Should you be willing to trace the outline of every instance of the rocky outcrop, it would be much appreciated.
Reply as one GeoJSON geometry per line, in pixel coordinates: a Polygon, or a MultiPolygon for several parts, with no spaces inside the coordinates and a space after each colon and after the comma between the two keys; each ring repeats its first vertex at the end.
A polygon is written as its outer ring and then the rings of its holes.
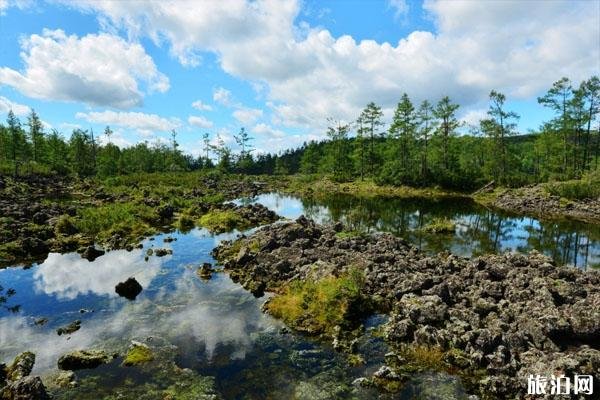
{"type": "Polygon", "coordinates": [[[331,275],[338,276],[351,268],[361,268],[365,279],[364,293],[382,310],[389,313],[390,318],[385,328],[385,338],[394,350],[389,359],[401,360],[390,364],[391,372],[401,375],[402,349],[408,345],[439,349],[445,365],[462,371],[473,379],[474,389],[493,398],[519,398],[525,394],[528,373],[549,376],[559,371],[572,377],[576,373],[600,377],[600,274],[596,272],[585,273],[574,268],[555,266],[551,259],[538,253],[491,255],[468,259],[446,254],[433,256],[423,253],[403,240],[388,234],[350,237],[341,233],[342,226],[321,226],[301,216],[296,222],[267,226],[236,242],[223,242],[213,253],[235,280],[256,293],[264,290],[277,291],[294,280],[317,279],[331,275]]]}
{"type": "Polygon", "coordinates": [[[587,222],[600,223],[600,199],[572,200],[561,199],[561,197],[547,193],[543,185],[536,185],[515,189],[508,189],[491,199],[486,201],[486,196],[475,196],[475,199],[484,199],[483,203],[493,207],[520,214],[532,215],[541,218],[569,218],[587,222]]]}
{"type": "Polygon", "coordinates": [[[142,287],[136,279],[130,276],[125,282],[121,282],[116,285],[115,290],[118,295],[126,298],[129,300],[134,300],[137,296],[143,289],[142,287]]]}
{"type": "Polygon", "coordinates": [[[0,390],[0,400],[46,400],[50,399],[46,391],[46,389],[40,377],[34,377],[28,376],[16,381],[8,383],[4,388],[0,390]]]}

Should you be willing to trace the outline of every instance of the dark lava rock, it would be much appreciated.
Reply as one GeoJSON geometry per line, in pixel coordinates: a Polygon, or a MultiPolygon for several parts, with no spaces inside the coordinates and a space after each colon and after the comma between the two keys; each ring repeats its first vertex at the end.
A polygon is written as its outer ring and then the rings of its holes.
{"type": "Polygon", "coordinates": [[[61,356],[58,361],[58,368],[62,370],[69,370],[92,369],[109,362],[113,359],[105,352],[101,350],[77,350],[61,356]]]}
{"type": "Polygon", "coordinates": [[[130,276],[125,282],[121,282],[116,285],[115,290],[118,295],[134,301],[138,294],[142,291],[142,287],[136,279],[130,276]]]}
{"type": "Polygon", "coordinates": [[[154,250],[154,255],[156,255],[158,257],[162,257],[166,255],[169,255],[173,253],[171,249],[170,249],[159,248],[154,250]]]}
{"type": "Polygon", "coordinates": [[[163,220],[167,220],[172,218],[174,214],[175,210],[175,208],[171,205],[169,204],[158,207],[156,211],[159,217],[163,220]]]}
{"type": "Polygon", "coordinates": [[[97,258],[105,254],[105,250],[99,249],[94,246],[89,246],[85,248],[81,254],[83,258],[87,259],[89,262],[93,261],[97,258]]]}
{"type": "MultiPolygon", "coordinates": [[[[338,276],[353,267],[364,273],[364,296],[376,303],[381,312],[389,313],[389,319],[384,328],[384,339],[393,350],[414,346],[439,349],[447,365],[462,371],[475,391],[495,399],[525,398],[529,373],[549,376],[560,370],[573,381],[575,374],[600,376],[600,273],[555,265],[550,258],[539,253],[489,255],[468,259],[445,253],[433,255],[422,252],[402,239],[386,233],[353,237],[341,237],[336,234],[340,226],[323,226],[303,217],[294,222],[265,226],[235,243],[224,241],[212,252],[232,278],[255,294],[265,290],[276,292],[296,280],[316,280],[331,276],[338,276]]],[[[403,362],[398,362],[385,371],[404,376],[403,362]]]]}
{"type": "Polygon", "coordinates": [[[81,326],[81,322],[80,320],[76,320],[65,326],[57,329],[57,334],[60,335],[66,334],[70,334],[79,330],[81,326]]]}
{"type": "Polygon", "coordinates": [[[32,377],[28,376],[13,382],[8,383],[5,387],[0,390],[0,399],[5,400],[49,400],[50,398],[40,377],[32,377]]]}
{"type": "Polygon", "coordinates": [[[41,225],[46,223],[50,217],[49,215],[42,211],[39,211],[33,215],[32,219],[35,224],[37,224],[41,225]]]}
{"type": "Polygon", "coordinates": [[[211,264],[209,263],[203,263],[203,265],[198,269],[197,273],[200,278],[204,280],[208,280],[212,277],[211,276],[214,271],[211,264]]]}
{"type": "Polygon", "coordinates": [[[29,255],[33,256],[45,254],[49,251],[49,247],[45,242],[40,239],[36,237],[26,237],[21,242],[21,247],[24,252],[29,255]]]}

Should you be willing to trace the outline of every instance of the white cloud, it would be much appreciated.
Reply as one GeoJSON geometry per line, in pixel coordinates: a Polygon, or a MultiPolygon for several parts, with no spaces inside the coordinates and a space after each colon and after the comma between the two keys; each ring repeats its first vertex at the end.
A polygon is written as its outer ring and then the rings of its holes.
{"type": "Polygon", "coordinates": [[[192,102],[192,107],[200,111],[212,111],[212,106],[209,105],[204,103],[200,100],[199,100],[192,102]]]}
{"type": "Polygon", "coordinates": [[[32,7],[34,5],[34,1],[32,0],[0,0],[0,16],[5,15],[7,9],[11,7],[15,7],[21,10],[32,7]]]}
{"type": "Polygon", "coordinates": [[[260,123],[251,128],[251,132],[261,136],[265,136],[269,138],[282,138],[287,135],[282,130],[276,129],[271,126],[264,123],[260,123]]]}
{"type": "Polygon", "coordinates": [[[489,118],[487,113],[487,109],[473,109],[466,112],[460,119],[461,122],[467,125],[479,126],[479,122],[484,119],[489,118]]]}
{"type": "Polygon", "coordinates": [[[389,7],[393,9],[394,11],[394,17],[395,19],[399,19],[407,15],[410,9],[410,7],[406,0],[389,0],[388,3],[389,3],[389,7]]]}
{"type": "Polygon", "coordinates": [[[262,109],[248,108],[242,107],[233,112],[233,117],[243,124],[249,125],[255,122],[258,118],[262,117],[263,113],[262,109]]]}
{"type": "Polygon", "coordinates": [[[233,102],[232,95],[230,91],[222,87],[220,87],[213,90],[213,100],[217,103],[226,106],[233,106],[233,102]]]}
{"type": "MultiPolygon", "coordinates": [[[[326,117],[353,120],[367,102],[374,101],[388,110],[393,109],[401,94],[406,91],[416,103],[426,98],[435,101],[446,94],[468,109],[485,100],[491,88],[502,91],[510,98],[532,98],[549,87],[559,77],[568,76],[577,81],[588,77],[600,69],[600,26],[598,19],[598,3],[593,1],[501,1],[491,2],[426,0],[422,6],[436,26],[435,32],[415,31],[395,43],[381,43],[371,40],[357,41],[349,35],[334,37],[328,30],[295,23],[300,7],[300,1],[259,0],[255,1],[230,0],[225,8],[220,2],[206,2],[201,8],[178,2],[175,8],[170,2],[116,2],[105,0],[81,0],[77,7],[96,11],[118,28],[125,28],[132,37],[147,36],[159,44],[163,39],[170,47],[171,53],[185,65],[198,64],[200,51],[216,52],[223,71],[236,77],[268,85],[267,97],[275,114],[275,122],[317,130],[324,126],[326,117]]],[[[230,93],[221,90],[214,100],[233,107],[230,93]]]]}
{"type": "Polygon", "coordinates": [[[201,116],[189,116],[188,121],[189,124],[200,128],[204,128],[208,129],[213,127],[213,122],[201,116]]]}
{"type": "Polygon", "coordinates": [[[76,118],[85,120],[89,122],[121,127],[135,130],[139,133],[146,136],[156,132],[166,132],[178,128],[182,123],[176,118],[167,119],[154,114],[149,114],[138,112],[117,112],[108,110],[101,112],[77,112],[76,118]]]}
{"type": "Polygon", "coordinates": [[[13,102],[10,100],[0,95],[0,113],[8,113],[11,109],[15,115],[19,116],[23,116],[27,115],[30,111],[30,107],[17,103],[13,102]]]}
{"type": "Polygon", "coordinates": [[[31,98],[82,102],[93,105],[110,106],[118,108],[128,108],[141,105],[144,94],[153,91],[164,92],[169,89],[169,79],[158,71],[152,59],[140,44],[127,42],[120,37],[105,33],[87,35],[80,38],[75,35],[67,35],[61,30],[44,30],[42,35],[34,34],[22,40],[21,45],[22,51],[21,56],[26,67],[22,72],[5,67],[0,68],[0,84],[10,85],[31,98]],[[140,82],[145,87],[140,89],[140,82]]]}

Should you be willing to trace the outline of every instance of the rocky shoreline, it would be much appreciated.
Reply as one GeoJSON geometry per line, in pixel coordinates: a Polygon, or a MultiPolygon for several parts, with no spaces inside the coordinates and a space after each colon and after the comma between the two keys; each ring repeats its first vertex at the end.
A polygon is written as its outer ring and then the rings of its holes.
{"type": "Polygon", "coordinates": [[[474,194],[474,199],[481,204],[513,213],[534,216],[543,219],[571,219],[596,224],[600,224],[600,199],[572,200],[565,199],[548,193],[543,185],[536,185],[515,189],[500,190],[497,192],[489,190],[474,194]]]}
{"type": "MultiPolygon", "coordinates": [[[[555,266],[549,258],[534,252],[527,255],[516,254],[490,255],[469,259],[443,254],[432,256],[423,253],[403,240],[389,234],[367,235],[346,235],[341,225],[323,226],[301,217],[294,222],[270,225],[234,242],[223,242],[213,253],[233,278],[258,296],[268,291],[282,294],[293,282],[321,280],[331,276],[343,276],[351,270],[361,270],[364,275],[363,295],[376,310],[388,313],[390,317],[384,328],[385,339],[394,351],[387,355],[385,368],[362,382],[393,391],[414,371],[436,368],[460,375],[472,393],[482,399],[526,398],[528,375],[533,374],[547,376],[564,374],[572,378],[576,374],[594,376],[596,388],[600,383],[600,273],[555,266]]],[[[357,324],[347,324],[318,334],[347,351],[352,351],[352,346],[339,346],[340,340],[351,340],[350,328],[357,324]]],[[[312,316],[306,313],[299,317],[298,325],[304,328],[312,316]]]]}

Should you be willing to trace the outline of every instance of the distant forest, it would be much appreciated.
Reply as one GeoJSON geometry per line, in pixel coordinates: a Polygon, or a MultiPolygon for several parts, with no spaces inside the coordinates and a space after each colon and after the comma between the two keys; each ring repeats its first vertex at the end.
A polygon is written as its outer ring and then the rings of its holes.
{"type": "Polygon", "coordinates": [[[437,185],[448,188],[471,190],[492,180],[508,187],[555,180],[579,179],[591,170],[597,170],[600,159],[600,128],[598,122],[600,98],[600,78],[594,76],[575,87],[567,77],[556,81],[538,103],[554,111],[554,118],[544,123],[537,132],[517,135],[516,125],[519,115],[506,109],[506,96],[496,91],[490,91],[488,116],[476,126],[467,126],[468,134],[460,135],[456,131],[462,127],[456,116],[460,107],[447,96],[433,104],[426,100],[414,105],[406,93],[401,96],[390,125],[384,126],[382,108],[371,101],[353,123],[330,120],[326,141],[305,143],[302,147],[277,154],[253,154],[252,137],[244,128],[234,137],[241,151],[234,153],[218,136],[215,145],[207,132],[203,136],[202,156],[194,157],[181,151],[177,142],[177,132],[172,131],[170,144],[144,142],[122,149],[111,142],[112,130],[108,125],[102,134],[106,144],[100,145],[93,131],[75,129],[68,140],[56,129],[46,133],[39,117],[33,109],[23,124],[10,110],[5,125],[0,125],[0,171],[5,174],[19,175],[37,173],[73,174],[82,177],[98,176],[104,177],[141,172],[189,171],[207,169],[248,174],[313,174],[326,175],[336,180],[372,179],[379,184],[426,186],[437,185]]]}

